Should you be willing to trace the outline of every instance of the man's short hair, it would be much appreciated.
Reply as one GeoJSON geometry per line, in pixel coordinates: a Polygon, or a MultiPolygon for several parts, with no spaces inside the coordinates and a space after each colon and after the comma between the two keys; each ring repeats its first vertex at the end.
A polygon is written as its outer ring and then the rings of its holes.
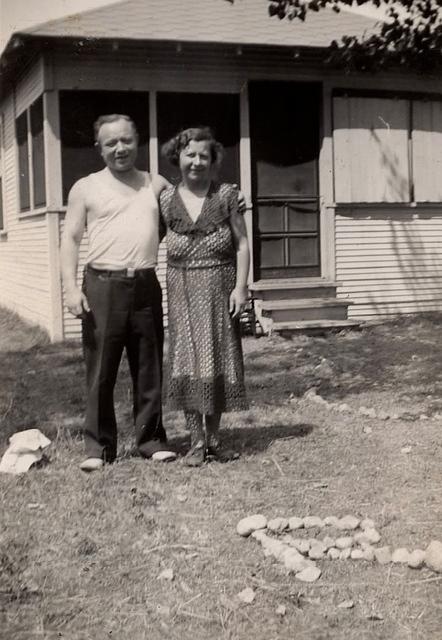
{"type": "Polygon", "coordinates": [[[136,134],[138,134],[136,126],[134,122],[128,115],[122,114],[108,114],[99,116],[97,120],[94,123],[94,136],[96,143],[98,140],[99,131],[102,125],[109,123],[113,123],[122,120],[129,122],[132,126],[136,134]]]}

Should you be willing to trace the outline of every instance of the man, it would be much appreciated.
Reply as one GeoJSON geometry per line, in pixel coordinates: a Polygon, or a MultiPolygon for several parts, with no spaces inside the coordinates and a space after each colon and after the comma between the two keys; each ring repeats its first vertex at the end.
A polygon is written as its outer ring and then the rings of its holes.
{"type": "Polygon", "coordinates": [[[94,125],[96,145],[106,165],[104,169],[79,180],[70,191],[61,248],[61,265],[68,309],[74,315],[82,318],[83,343],[88,387],[85,426],[86,459],[79,465],[83,471],[94,471],[116,458],[117,431],[113,399],[113,392],[122,353],[126,349],[133,385],[133,411],[138,452],[144,457],[165,461],[174,459],[177,455],[168,449],[162,419],[161,398],[163,334],[161,291],[155,272],[159,241],[159,221],[158,196],[169,183],[160,176],[152,176],[135,168],[138,143],[138,135],[133,121],[126,115],[114,114],[100,117],[94,125]],[[88,254],[82,290],[77,285],[76,279],[80,244],[86,225],[88,232],[88,254]]]}

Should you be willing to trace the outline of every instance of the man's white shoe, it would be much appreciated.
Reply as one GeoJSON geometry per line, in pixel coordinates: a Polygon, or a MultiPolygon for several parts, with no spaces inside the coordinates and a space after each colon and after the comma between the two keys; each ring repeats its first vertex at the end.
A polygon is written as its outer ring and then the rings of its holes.
{"type": "Polygon", "coordinates": [[[153,453],[151,457],[153,461],[166,462],[174,461],[177,457],[176,453],[172,451],[168,451],[164,450],[165,451],[157,451],[153,453]]]}
{"type": "Polygon", "coordinates": [[[104,467],[104,461],[100,458],[88,457],[90,458],[85,459],[80,465],[81,470],[86,472],[90,472],[98,470],[104,467]]]}

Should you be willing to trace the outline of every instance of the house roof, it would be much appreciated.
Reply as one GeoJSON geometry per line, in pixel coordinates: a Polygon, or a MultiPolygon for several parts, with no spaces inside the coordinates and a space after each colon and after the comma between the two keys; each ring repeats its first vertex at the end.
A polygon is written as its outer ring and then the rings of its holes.
{"type": "Polygon", "coordinates": [[[267,0],[235,0],[233,4],[226,0],[125,0],[99,8],[42,24],[21,32],[29,36],[42,37],[102,39],[153,40],[192,42],[292,46],[321,48],[328,47],[332,40],[340,40],[343,35],[369,35],[377,30],[377,20],[347,9],[337,13],[329,9],[309,14],[304,22],[269,18],[267,0]]]}

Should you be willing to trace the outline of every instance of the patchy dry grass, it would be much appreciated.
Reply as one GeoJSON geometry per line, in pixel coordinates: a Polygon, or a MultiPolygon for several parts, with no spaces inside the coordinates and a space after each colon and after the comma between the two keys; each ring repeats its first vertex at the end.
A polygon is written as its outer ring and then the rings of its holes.
{"type": "MultiPolygon", "coordinates": [[[[241,539],[234,533],[237,520],[244,515],[259,511],[269,516],[351,514],[372,517],[380,524],[383,542],[411,548],[425,547],[432,538],[442,540],[440,439],[442,326],[439,315],[412,319],[326,337],[265,338],[245,340],[246,364],[251,410],[225,417],[227,439],[243,452],[239,461],[223,465],[213,463],[195,471],[177,464],[159,465],[131,456],[130,389],[127,368],[123,366],[116,395],[120,427],[120,461],[89,477],[76,470],[82,456],[81,429],[84,387],[81,349],[77,344],[48,345],[43,335],[25,328],[6,312],[0,312],[2,367],[0,373],[0,444],[3,451],[8,435],[23,428],[38,427],[51,438],[50,464],[18,478],[0,475],[2,504],[0,538],[0,636],[6,640],[63,639],[68,640],[221,639],[298,640],[435,640],[441,636],[441,577],[428,571],[353,562],[322,562],[323,575],[315,585],[305,585],[286,575],[276,563],[263,557],[254,541],[241,539]],[[302,398],[305,391],[313,386],[329,402],[349,404],[351,412],[342,413],[302,398]],[[357,410],[362,406],[400,415],[399,419],[362,418],[357,410]],[[253,605],[242,605],[235,595],[248,585],[257,591],[253,605]],[[158,576],[166,567],[174,570],[174,580],[158,580],[158,576]],[[352,598],[356,606],[349,611],[337,607],[338,603],[352,598]],[[277,616],[276,607],[285,604],[286,616],[277,616]]],[[[180,449],[185,449],[186,439],[180,414],[166,414],[167,431],[180,449]]]]}

